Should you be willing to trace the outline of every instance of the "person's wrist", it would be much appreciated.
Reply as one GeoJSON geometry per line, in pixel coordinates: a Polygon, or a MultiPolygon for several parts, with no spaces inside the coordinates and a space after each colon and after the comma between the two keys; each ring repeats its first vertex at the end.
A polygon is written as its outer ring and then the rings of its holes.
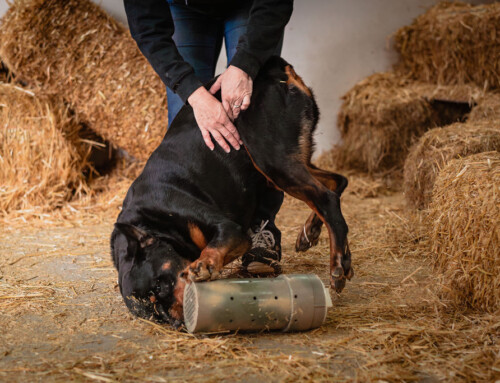
{"type": "Polygon", "coordinates": [[[208,93],[208,92],[203,85],[197,89],[189,96],[187,100],[189,104],[193,107],[197,104],[204,98],[205,98],[208,93]]]}
{"type": "Polygon", "coordinates": [[[230,67],[232,70],[237,72],[247,78],[251,77],[250,76],[245,71],[238,67],[233,65],[231,65],[227,68],[229,69],[230,67]]]}

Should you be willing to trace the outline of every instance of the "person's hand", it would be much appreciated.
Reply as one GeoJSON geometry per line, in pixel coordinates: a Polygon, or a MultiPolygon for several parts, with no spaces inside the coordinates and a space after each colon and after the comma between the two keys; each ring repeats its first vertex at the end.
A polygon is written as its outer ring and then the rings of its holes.
{"type": "Polygon", "coordinates": [[[206,145],[212,150],[214,150],[214,143],[212,142],[211,135],[215,140],[228,154],[231,151],[227,141],[238,151],[242,142],[237,131],[220,102],[203,87],[200,87],[188,97],[188,101],[193,109],[195,118],[201,132],[206,145]]]}
{"type": "Polygon", "coordinates": [[[246,110],[249,106],[252,93],[253,82],[250,76],[242,70],[234,66],[230,65],[218,78],[210,89],[210,93],[214,94],[219,90],[221,90],[221,94],[222,104],[228,116],[233,120],[237,118],[241,110],[246,110]]]}

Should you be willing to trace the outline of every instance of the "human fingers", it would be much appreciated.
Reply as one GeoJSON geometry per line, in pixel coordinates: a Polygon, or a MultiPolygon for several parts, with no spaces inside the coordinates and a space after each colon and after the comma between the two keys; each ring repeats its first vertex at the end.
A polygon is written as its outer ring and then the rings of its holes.
{"type": "Polygon", "coordinates": [[[218,132],[224,137],[227,142],[229,142],[234,149],[239,150],[240,148],[239,140],[239,136],[236,135],[230,132],[225,126],[222,126],[218,128],[218,132]]]}
{"type": "Polygon", "coordinates": [[[230,120],[234,120],[235,117],[233,113],[233,110],[230,104],[227,100],[223,99],[222,103],[223,107],[227,114],[230,120]]]}
{"type": "Polygon", "coordinates": [[[241,106],[241,110],[245,110],[250,106],[251,94],[246,94],[243,99],[241,106]]]}
{"type": "Polygon", "coordinates": [[[242,143],[242,142],[239,134],[235,126],[230,120],[226,120],[223,124],[225,127],[234,137],[241,145],[242,143]]]}
{"type": "Polygon", "coordinates": [[[215,147],[211,138],[210,134],[208,130],[203,128],[200,128],[200,130],[202,134],[202,136],[206,145],[210,150],[214,150],[215,147]]]}
{"type": "Polygon", "coordinates": [[[217,129],[212,129],[211,128],[210,133],[212,136],[225,152],[228,153],[230,152],[230,148],[228,144],[225,140],[223,136],[221,135],[217,129]]]}
{"type": "Polygon", "coordinates": [[[241,110],[241,104],[237,103],[235,103],[232,108],[233,112],[234,119],[236,119],[238,117],[241,110]]]}
{"type": "Polygon", "coordinates": [[[209,91],[212,94],[214,94],[218,92],[221,88],[222,80],[222,76],[219,76],[215,82],[211,87],[209,91]]]}

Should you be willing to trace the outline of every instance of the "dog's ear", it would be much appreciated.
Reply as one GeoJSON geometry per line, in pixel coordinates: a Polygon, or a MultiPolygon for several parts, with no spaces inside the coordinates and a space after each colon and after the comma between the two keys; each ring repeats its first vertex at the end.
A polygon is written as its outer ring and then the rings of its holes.
{"type": "Polygon", "coordinates": [[[130,239],[134,240],[138,242],[141,248],[144,248],[151,245],[157,241],[154,237],[145,231],[145,230],[133,225],[121,223],[115,223],[115,227],[126,236],[130,239]]]}

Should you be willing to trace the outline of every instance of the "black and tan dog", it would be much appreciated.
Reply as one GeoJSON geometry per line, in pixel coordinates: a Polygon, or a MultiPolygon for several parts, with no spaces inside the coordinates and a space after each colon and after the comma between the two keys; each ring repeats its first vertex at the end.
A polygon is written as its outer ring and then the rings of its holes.
{"type": "Polygon", "coordinates": [[[275,187],[305,202],[313,211],[297,239],[296,249],[303,251],[316,244],[323,224],[327,227],[330,240],[330,277],[332,286],[339,293],[353,274],[347,239],[348,228],[340,210],[340,195],[347,185],[346,177],[319,169],[310,163],[313,147],[312,136],[318,122],[318,109],[311,91],[296,74],[291,66],[281,58],[273,57],[263,67],[255,80],[251,105],[235,123],[246,150],[232,151],[227,155],[219,146],[213,152],[207,149],[197,126],[191,106],[185,106],[176,117],[161,144],[151,156],[142,173],[130,187],[111,237],[112,256],[119,275],[120,290],[129,309],[138,316],[150,317],[178,324],[182,314],[182,295],[186,281],[193,280],[199,281],[217,278],[223,266],[244,254],[251,247],[247,233],[258,202],[255,196],[266,180],[275,187]]]}

